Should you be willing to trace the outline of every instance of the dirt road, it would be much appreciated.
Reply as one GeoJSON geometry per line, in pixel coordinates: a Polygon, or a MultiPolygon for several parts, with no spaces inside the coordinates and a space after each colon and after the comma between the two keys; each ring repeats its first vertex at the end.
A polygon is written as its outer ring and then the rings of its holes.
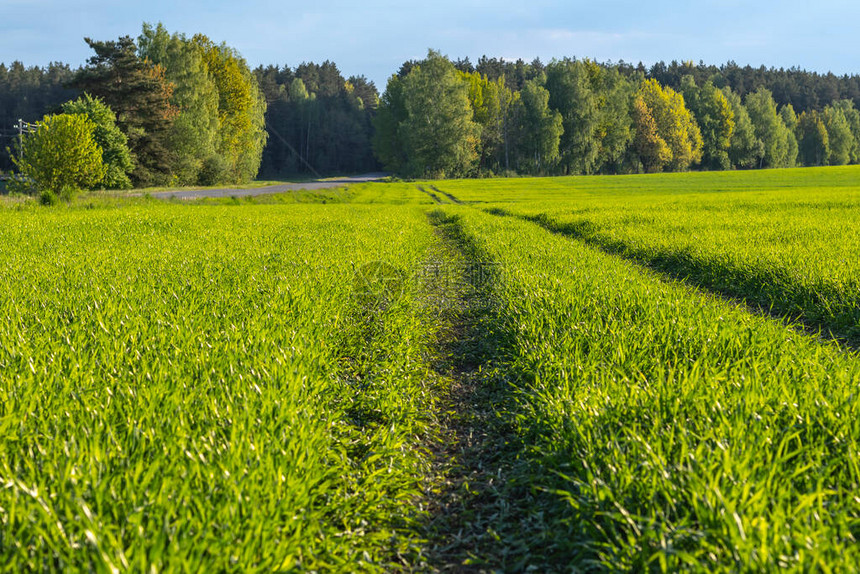
{"type": "Polygon", "coordinates": [[[166,198],[172,198],[189,200],[202,198],[225,197],[240,197],[262,195],[289,191],[326,189],[340,187],[345,185],[380,180],[388,175],[383,173],[370,173],[365,175],[313,181],[302,183],[287,183],[264,187],[249,189],[224,188],[218,189],[182,190],[150,193],[151,197],[166,198]]]}

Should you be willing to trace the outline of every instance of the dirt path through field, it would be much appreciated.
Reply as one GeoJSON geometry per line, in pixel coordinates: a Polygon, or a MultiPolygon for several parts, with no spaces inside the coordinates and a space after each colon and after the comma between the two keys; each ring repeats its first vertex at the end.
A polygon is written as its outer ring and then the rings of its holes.
{"type": "Polygon", "coordinates": [[[442,330],[438,337],[439,355],[436,371],[449,381],[449,391],[440,408],[441,437],[433,446],[433,476],[428,493],[428,505],[431,517],[426,527],[426,570],[433,572],[490,572],[516,570],[515,557],[527,553],[528,535],[517,507],[520,501],[528,503],[529,494],[509,483],[508,474],[517,452],[517,441],[498,414],[498,408],[507,401],[510,388],[504,381],[493,380],[491,360],[498,355],[501,334],[494,330],[494,307],[492,285],[497,269],[491,262],[481,261],[471,249],[456,218],[437,210],[429,215],[440,246],[430,262],[429,280],[425,281],[425,297],[439,317],[442,330]]]}

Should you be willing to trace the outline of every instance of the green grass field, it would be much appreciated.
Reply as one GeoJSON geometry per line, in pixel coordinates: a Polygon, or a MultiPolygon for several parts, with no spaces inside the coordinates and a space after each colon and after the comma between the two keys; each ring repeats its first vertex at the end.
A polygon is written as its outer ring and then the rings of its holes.
{"type": "Polygon", "coordinates": [[[48,209],[19,199],[0,206],[0,571],[579,571],[853,571],[860,562],[860,356],[860,167],[600,177],[373,183],[335,190],[189,202],[98,195],[48,209]]]}

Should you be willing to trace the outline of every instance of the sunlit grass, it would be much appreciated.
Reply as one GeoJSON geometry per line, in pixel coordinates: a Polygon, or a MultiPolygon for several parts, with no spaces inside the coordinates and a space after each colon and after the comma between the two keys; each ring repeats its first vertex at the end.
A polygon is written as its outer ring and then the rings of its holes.
{"type": "Polygon", "coordinates": [[[387,570],[400,553],[408,556],[415,541],[407,528],[416,515],[413,501],[419,496],[424,454],[414,444],[433,412],[432,383],[421,360],[430,335],[410,296],[383,310],[364,309],[354,295],[356,266],[382,260],[408,270],[419,263],[428,243],[423,214],[414,210],[320,209],[312,207],[197,207],[159,203],[106,210],[48,210],[0,214],[0,485],[0,562],[5,570],[155,570],[268,571],[287,569],[387,570]]]}
{"type": "MultiPolygon", "coordinates": [[[[860,360],[855,353],[808,332],[819,327],[857,346],[860,239],[855,221],[860,203],[860,167],[572,178],[369,183],[339,189],[183,201],[97,191],[49,208],[19,197],[0,199],[0,571],[387,571],[423,567],[429,455],[425,439],[437,432],[437,402],[453,369],[434,341],[457,308],[430,314],[419,273],[438,244],[426,213],[435,209],[463,266],[479,261],[493,269],[481,285],[482,304],[471,346],[486,351],[469,377],[487,386],[499,424],[515,436],[498,463],[510,470],[509,485],[534,492],[533,530],[507,526],[493,548],[505,548],[504,564],[556,570],[840,571],[860,564],[860,458],[860,360]],[[394,270],[395,297],[360,288],[361,269],[378,261],[394,270]],[[774,314],[805,322],[794,329],[774,314]]],[[[475,563],[501,564],[499,556],[474,556],[475,563]]]]}
{"type": "Polygon", "coordinates": [[[515,422],[531,465],[520,467],[520,479],[558,499],[542,511],[555,520],[543,535],[544,556],[567,567],[636,570],[758,571],[785,568],[801,571],[849,568],[860,560],[857,543],[860,515],[858,449],[860,445],[860,404],[857,400],[860,362],[854,355],[739,308],[644,272],[635,266],[524,221],[459,208],[464,228],[479,248],[502,268],[498,328],[509,335],[508,350],[496,359],[503,379],[515,389],[517,399],[501,416],[515,422]]]}

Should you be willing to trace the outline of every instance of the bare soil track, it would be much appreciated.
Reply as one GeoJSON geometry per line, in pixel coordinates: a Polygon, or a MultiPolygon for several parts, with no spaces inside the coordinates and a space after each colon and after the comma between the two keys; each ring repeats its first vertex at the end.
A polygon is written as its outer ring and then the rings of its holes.
{"type": "MultiPolygon", "coordinates": [[[[432,265],[442,273],[431,274],[425,285],[427,302],[435,308],[443,327],[439,334],[439,356],[434,366],[438,374],[448,380],[449,389],[439,408],[440,436],[430,449],[433,455],[432,474],[427,494],[429,517],[422,534],[427,542],[424,560],[415,570],[440,574],[453,573],[486,574],[498,572],[526,571],[529,566],[544,563],[539,554],[546,545],[540,534],[546,530],[540,505],[536,503],[536,493],[530,484],[520,483],[514,475],[521,446],[504,414],[512,391],[508,381],[498,380],[493,358],[499,356],[509,334],[500,331],[496,321],[493,283],[498,269],[483,257],[462,230],[457,217],[436,210],[428,215],[440,242],[432,265]]],[[[551,564],[535,571],[555,571],[551,564]]]]}

